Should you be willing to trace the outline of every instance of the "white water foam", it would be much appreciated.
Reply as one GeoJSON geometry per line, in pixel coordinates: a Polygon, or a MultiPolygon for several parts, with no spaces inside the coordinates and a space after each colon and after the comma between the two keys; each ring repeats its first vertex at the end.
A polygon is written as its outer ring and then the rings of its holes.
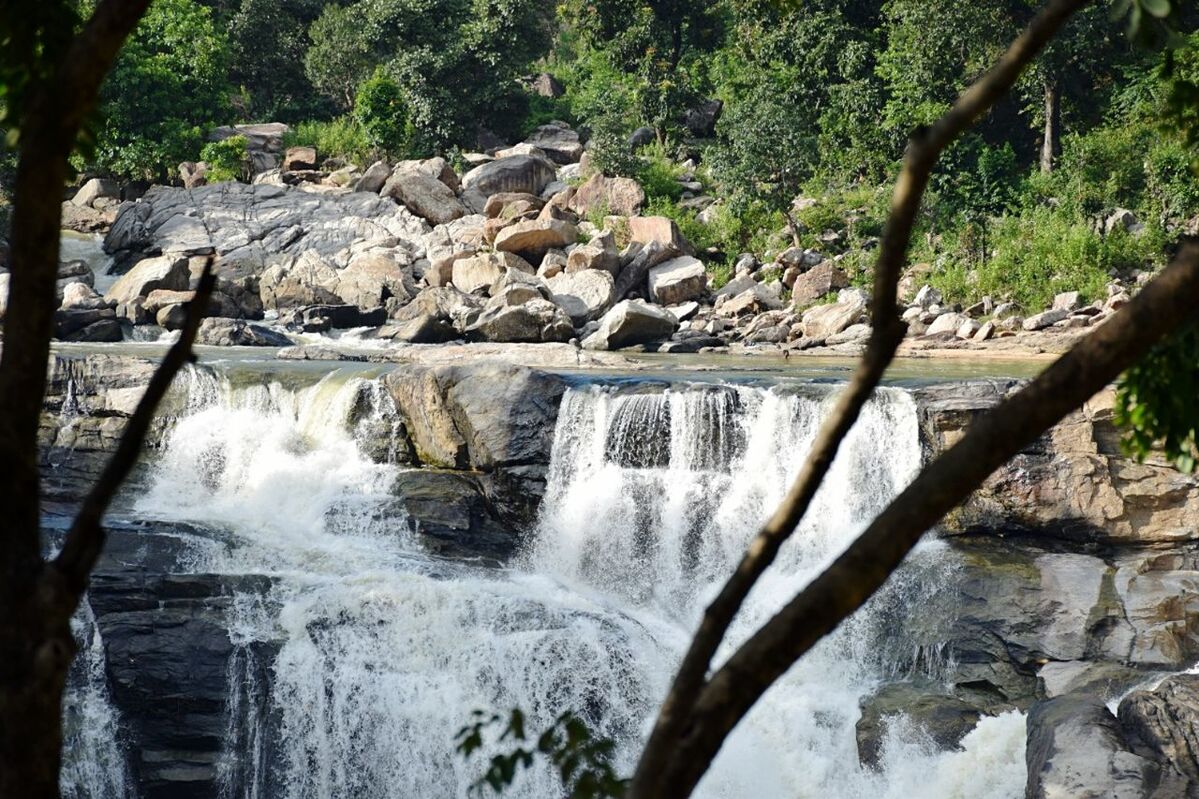
{"type": "MultiPolygon", "coordinates": [[[[453,751],[452,737],[474,709],[522,708],[536,730],[565,710],[578,711],[618,744],[618,769],[627,774],[705,601],[714,593],[800,466],[826,408],[822,399],[751,387],[676,387],[650,394],[592,387],[568,390],[559,415],[545,501],[532,543],[510,571],[494,571],[435,561],[422,556],[390,494],[396,466],[367,459],[357,409],[364,401],[378,417],[390,413],[371,381],[335,373],[314,386],[296,389],[274,384],[241,388],[193,374],[195,401],[173,428],[140,511],[144,516],[207,523],[229,530],[235,542],[200,555],[196,569],[273,575],[278,578],[269,598],[236,603],[231,625],[238,646],[281,641],[268,701],[279,718],[276,767],[263,766],[260,752],[228,772],[244,775],[225,786],[229,796],[459,796],[482,771],[480,759],[465,764],[453,751]]],[[[901,723],[891,724],[878,773],[858,767],[854,729],[860,700],[900,663],[923,659],[926,673],[935,671],[936,651],[913,654],[895,623],[945,578],[948,561],[935,543],[921,550],[870,606],[800,662],[735,731],[699,790],[701,796],[975,797],[983,769],[989,798],[1017,797],[1023,791],[1023,718],[1014,714],[986,720],[963,742],[964,752],[943,754],[901,723]]],[[[731,634],[734,643],[745,637],[833,559],[914,474],[921,460],[914,403],[903,391],[888,390],[867,406],[804,523],[750,601],[731,634]]],[[[555,775],[541,767],[520,780],[508,796],[547,797],[559,795],[555,775]]],[[[247,680],[245,663],[231,670],[231,686],[247,680]]]]}

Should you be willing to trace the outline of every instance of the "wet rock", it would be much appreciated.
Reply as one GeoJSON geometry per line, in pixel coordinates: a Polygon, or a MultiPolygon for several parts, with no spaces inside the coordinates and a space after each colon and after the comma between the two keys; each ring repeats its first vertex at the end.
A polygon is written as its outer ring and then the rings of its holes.
{"type": "Polygon", "coordinates": [[[505,560],[513,554],[519,541],[513,530],[501,522],[488,503],[482,487],[477,477],[468,473],[427,469],[401,471],[396,477],[394,489],[413,529],[429,551],[440,556],[457,559],[481,558],[499,561],[505,560]]]}
{"type": "Polygon", "coordinates": [[[1029,799],[1054,799],[1059,796],[1074,799],[1139,799],[1147,795],[1147,788],[1157,780],[1155,763],[1133,753],[1124,739],[1117,720],[1100,699],[1078,694],[1070,694],[1035,704],[1028,715],[1028,742],[1026,752],[1028,779],[1025,796],[1029,799]]]}
{"type": "Polygon", "coordinates": [[[938,685],[926,682],[920,683],[903,682],[887,684],[861,702],[861,714],[855,728],[859,759],[862,764],[871,768],[877,767],[889,725],[901,720],[908,723],[944,751],[955,750],[966,735],[973,730],[982,715],[978,707],[946,692],[938,685]]]}
{"type": "Polygon", "coordinates": [[[1119,704],[1118,717],[1125,736],[1136,754],[1156,762],[1170,775],[1169,781],[1177,790],[1183,783],[1188,790],[1173,794],[1192,796],[1199,788],[1199,676],[1191,674],[1170,676],[1154,689],[1137,691],[1124,698],[1119,704]]]}

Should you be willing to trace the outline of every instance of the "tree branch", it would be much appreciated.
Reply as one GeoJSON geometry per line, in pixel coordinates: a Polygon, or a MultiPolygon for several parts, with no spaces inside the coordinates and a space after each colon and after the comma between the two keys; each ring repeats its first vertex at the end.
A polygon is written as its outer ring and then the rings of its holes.
{"type": "Polygon", "coordinates": [[[943,150],[1008,92],[1020,75],[1071,15],[1091,0],[1056,0],[1039,13],[988,73],[967,89],[935,125],[912,135],[893,194],[888,220],[875,266],[871,336],[855,374],[822,425],[809,456],[780,507],[751,544],[733,574],[707,609],[665,700],[630,787],[629,797],[660,796],[667,782],[662,776],[666,763],[674,757],[674,742],[688,723],[692,705],[702,689],[711,661],[749,593],[802,520],[834,461],[841,444],[881,380],[907,330],[898,315],[896,294],[912,232],[933,167],[943,150]]]}
{"type": "Polygon", "coordinates": [[[149,4],[149,0],[101,0],[91,18],[71,43],[52,77],[31,91],[26,108],[21,109],[19,162],[16,176],[11,245],[12,265],[7,312],[4,319],[4,347],[0,357],[0,460],[9,472],[0,485],[0,504],[8,515],[0,530],[0,545],[18,574],[35,576],[42,560],[38,536],[40,477],[38,470],[36,435],[46,387],[46,367],[52,334],[61,223],[61,204],[69,158],[84,122],[96,108],[100,86],[122,45],[149,4]]]}
{"type": "Polygon", "coordinates": [[[657,796],[686,796],[698,782],[728,735],[764,692],[804,654],[868,600],[884,583],[926,531],[961,502],[996,469],[1110,383],[1164,337],[1193,319],[1199,296],[1199,245],[1189,243],[1166,269],[1127,306],[1075,346],[1026,387],[977,420],[957,444],[931,464],[871,524],[839,558],[758,631],[713,675],[698,697],[686,731],[678,741],[661,785],[670,786],[657,796]]]}
{"type": "Polygon", "coordinates": [[[205,314],[216,280],[212,267],[214,257],[208,256],[193,299],[189,302],[186,320],[179,337],[166,354],[153,375],[122,435],[117,448],[84,501],[67,535],[62,549],[52,564],[65,580],[76,601],[86,589],[88,578],[103,547],[106,537],[102,524],[103,517],[114,496],[139,458],[145,437],[159,405],[177,373],[188,363],[194,360],[192,348],[200,323],[205,314]]]}

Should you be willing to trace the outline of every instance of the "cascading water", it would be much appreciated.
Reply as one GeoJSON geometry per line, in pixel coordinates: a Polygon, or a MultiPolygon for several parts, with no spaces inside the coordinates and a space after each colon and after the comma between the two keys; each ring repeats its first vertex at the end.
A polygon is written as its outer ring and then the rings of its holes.
{"type": "MultiPolygon", "coordinates": [[[[481,760],[465,763],[453,751],[453,735],[475,709],[522,708],[536,730],[565,710],[577,711],[618,744],[617,766],[627,774],[701,611],[798,470],[826,408],[823,396],[778,389],[706,385],[635,390],[593,386],[568,390],[561,405],[541,517],[527,547],[510,569],[494,570],[424,556],[392,491],[397,468],[378,447],[396,416],[371,375],[336,372],[307,387],[254,383],[241,388],[193,369],[185,403],[136,512],[145,518],[199,522],[227,532],[193,557],[196,571],[270,575],[273,587],[266,596],[238,596],[228,622],[237,651],[230,668],[231,746],[221,770],[226,796],[460,797],[481,771],[481,760]],[[272,644],[270,668],[257,661],[272,644]]],[[[896,668],[935,672],[936,652],[913,652],[895,619],[943,578],[949,562],[934,542],[918,552],[875,601],[794,668],[737,729],[698,791],[702,796],[971,796],[1016,797],[1023,789],[1024,718],[1013,714],[983,721],[958,753],[942,754],[898,723],[889,732],[878,773],[858,768],[854,730],[859,700],[896,668]]],[[[920,462],[915,406],[904,391],[886,390],[864,410],[806,520],[749,600],[730,637],[739,642],[814,576],[914,474],[920,462]]],[[[559,796],[556,776],[541,766],[521,777],[508,796],[559,796]]]]}

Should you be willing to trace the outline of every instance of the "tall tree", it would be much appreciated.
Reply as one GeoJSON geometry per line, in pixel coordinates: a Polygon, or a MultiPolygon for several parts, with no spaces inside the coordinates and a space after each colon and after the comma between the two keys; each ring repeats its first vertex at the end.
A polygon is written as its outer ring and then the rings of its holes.
{"type": "Polygon", "coordinates": [[[69,172],[68,160],[97,105],[102,82],[124,42],[146,10],[149,0],[100,0],[89,20],[80,20],[71,0],[47,0],[34,4],[0,4],[0,84],[4,99],[4,126],[17,138],[19,159],[15,184],[11,250],[11,276],[0,365],[0,461],[5,464],[6,476],[0,483],[0,615],[0,797],[57,797],[61,754],[61,704],[68,668],[76,647],[69,626],[104,541],[101,519],[109,501],[135,461],[156,406],[176,371],[184,364],[213,280],[207,268],[181,337],[156,372],[113,457],[85,501],[57,555],[45,560],[48,544],[40,531],[40,485],[37,432],[44,395],[56,296],[62,194],[69,172]]]}

